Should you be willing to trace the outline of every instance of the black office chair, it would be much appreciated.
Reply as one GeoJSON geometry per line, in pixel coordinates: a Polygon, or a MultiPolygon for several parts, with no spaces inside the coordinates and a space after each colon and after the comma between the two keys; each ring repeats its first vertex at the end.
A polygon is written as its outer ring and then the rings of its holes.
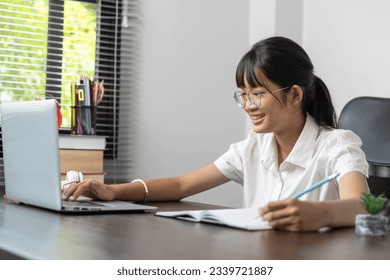
{"type": "Polygon", "coordinates": [[[358,97],[347,103],[340,114],[338,125],[339,128],[348,129],[353,131],[361,138],[363,143],[362,148],[366,155],[369,166],[369,176],[368,183],[371,191],[375,196],[383,193],[390,199],[390,98],[366,97],[358,97]]]}

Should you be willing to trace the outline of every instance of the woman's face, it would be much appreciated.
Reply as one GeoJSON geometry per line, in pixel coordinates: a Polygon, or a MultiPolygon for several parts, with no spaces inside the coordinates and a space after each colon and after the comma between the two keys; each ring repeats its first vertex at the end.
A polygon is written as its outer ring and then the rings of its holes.
{"type": "Polygon", "coordinates": [[[272,132],[276,134],[282,133],[288,129],[290,122],[292,122],[293,114],[291,106],[289,104],[289,99],[290,89],[288,88],[281,90],[283,87],[273,83],[270,81],[265,81],[266,86],[268,87],[262,86],[254,88],[250,88],[246,80],[245,82],[245,87],[241,90],[247,94],[245,95],[252,94],[250,96],[260,98],[260,105],[257,109],[248,99],[247,95],[244,109],[247,113],[251,121],[254,131],[258,133],[268,133],[272,132]]]}

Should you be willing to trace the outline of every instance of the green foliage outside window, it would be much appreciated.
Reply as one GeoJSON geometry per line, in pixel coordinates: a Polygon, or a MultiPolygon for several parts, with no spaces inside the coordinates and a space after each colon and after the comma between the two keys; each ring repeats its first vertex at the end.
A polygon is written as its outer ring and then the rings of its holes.
{"type": "Polygon", "coordinates": [[[35,96],[43,97],[45,89],[46,77],[45,73],[46,69],[46,61],[48,13],[47,1],[38,0],[36,1],[31,1],[27,4],[22,0],[0,0],[0,11],[1,15],[0,24],[0,87],[1,101],[20,100],[32,100],[35,96]],[[19,19],[14,19],[15,12],[19,19]]]}
{"type": "MultiPolygon", "coordinates": [[[[62,79],[62,90],[61,99],[63,104],[70,104],[70,81],[78,79],[82,75],[86,75],[92,78],[94,78],[96,45],[96,6],[93,4],[84,3],[76,1],[65,1],[64,24],[63,56],[62,79]]],[[[69,105],[61,108],[64,119],[63,123],[63,127],[70,127],[70,110],[69,105]]]]}
{"type": "MultiPolygon", "coordinates": [[[[37,97],[45,98],[47,62],[48,46],[49,0],[0,0],[0,102],[12,101],[32,100],[37,97]]],[[[63,127],[70,127],[70,82],[82,75],[94,76],[96,45],[96,5],[80,1],[64,1],[63,36],[56,39],[62,40],[62,55],[57,58],[62,60],[62,68],[57,71],[61,74],[60,89],[63,118],[63,127]]],[[[62,6],[53,6],[59,8],[62,6]]]]}

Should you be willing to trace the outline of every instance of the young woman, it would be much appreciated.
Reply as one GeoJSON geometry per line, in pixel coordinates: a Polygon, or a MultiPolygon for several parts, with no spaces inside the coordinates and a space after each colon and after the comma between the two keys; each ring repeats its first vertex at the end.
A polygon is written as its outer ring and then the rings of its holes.
{"type": "Polygon", "coordinates": [[[244,55],[237,67],[236,82],[239,90],[233,94],[237,105],[247,113],[253,125],[253,129],[245,140],[231,145],[230,149],[213,163],[181,176],[143,181],[139,180],[124,184],[108,185],[92,180],[87,180],[70,186],[64,193],[64,199],[75,199],[82,194],[94,199],[109,200],[115,199],[141,201],[161,201],[178,200],[212,188],[232,180],[244,186],[245,207],[257,207],[263,219],[276,228],[294,231],[308,231],[326,227],[349,226],[354,225],[355,214],[365,213],[360,202],[361,193],[368,191],[366,180],[368,173],[368,165],[361,149],[361,141],[353,132],[336,129],[336,117],[327,86],[313,73],[313,66],[306,52],[297,44],[287,38],[279,37],[272,37],[256,43],[249,52],[244,55]],[[290,197],[335,172],[340,174],[336,179],[324,186],[302,196],[299,200],[290,197]]]}

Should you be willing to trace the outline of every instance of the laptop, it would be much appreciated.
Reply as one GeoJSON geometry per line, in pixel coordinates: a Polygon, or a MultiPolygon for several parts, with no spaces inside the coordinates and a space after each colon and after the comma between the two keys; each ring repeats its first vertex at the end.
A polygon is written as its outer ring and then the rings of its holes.
{"type": "Polygon", "coordinates": [[[5,186],[5,191],[8,199],[31,205],[56,211],[69,213],[118,211],[123,212],[152,210],[157,208],[155,207],[123,201],[62,201],[59,147],[56,106],[55,100],[39,100],[33,101],[6,103],[0,105],[3,151],[5,186]]]}

